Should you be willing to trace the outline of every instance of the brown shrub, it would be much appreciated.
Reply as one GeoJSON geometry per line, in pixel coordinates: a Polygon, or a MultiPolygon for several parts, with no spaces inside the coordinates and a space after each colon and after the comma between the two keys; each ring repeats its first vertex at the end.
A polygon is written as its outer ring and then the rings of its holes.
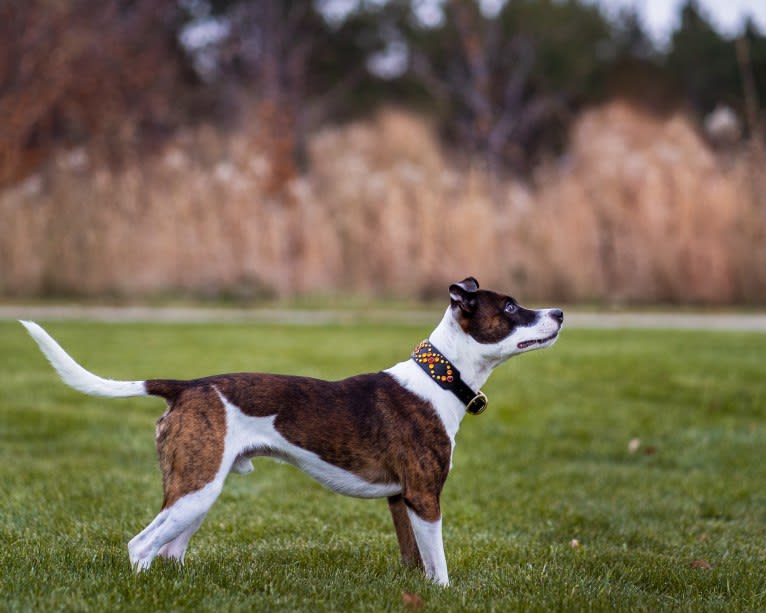
{"type": "Polygon", "coordinates": [[[44,172],[0,193],[0,293],[25,296],[52,293],[143,295],[173,291],[215,296],[225,292],[243,297],[360,291],[370,295],[442,296],[447,283],[471,273],[485,285],[508,289],[527,300],[724,303],[766,301],[764,211],[756,197],[765,187],[757,165],[745,151],[724,162],[712,154],[689,121],[679,115],[663,119],[647,115],[619,101],[586,112],[575,124],[567,158],[540,169],[529,185],[516,180],[493,181],[479,168],[460,169],[449,161],[427,121],[390,108],[370,120],[322,130],[309,140],[310,172],[275,190],[272,158],[252,144],[257,141],[249,131],[227,136],[207,126],[181,133],[156,158],[131,160],[121,171],[110,170],[83,150],[62,153],[44,172]]]}
{"type": "Polygon", "coordinates": [[[186,88],[179,78],[183,62],[173,36],[173,25],[178,17],[178,4],[170,0],[135,0],[128,3],[111,0],[80,0],[72,3],[53,0],[27,0],[0,3],[0,161],[0,186],[9,185],[34,171],[57,143],[75,144],[87,141],[101,146],[103,152],[118,161],[121,149],[163,133],[183,119],[186,102],[186,88]]]}
{"type": "Polygon", "coordinates": [[[618,102],[587,113],[577,122],[573,134],[570,165],[564,172],[548,171],[540,196],[543,203],[563,189],[572,202],[556,211],[568,236],[561,246],[559,271],[566,262],[573,262],[573,249],[588,262],[589,273],[572,288],[578,300],[590,295],[631,302],[737,302],[747,297],[742,275],[747,268],[756,271],[763,262],[749,257],[759,245],[742,243],[742,225],[763,225],[757,218],[756,193],[750,179],[756,171],[756,163],[745,153],[728,164],[716,158],[687,119],[679,114],[661,120],[618,102]],[[569,235],[569,227],[578,231],[569,235]]]}

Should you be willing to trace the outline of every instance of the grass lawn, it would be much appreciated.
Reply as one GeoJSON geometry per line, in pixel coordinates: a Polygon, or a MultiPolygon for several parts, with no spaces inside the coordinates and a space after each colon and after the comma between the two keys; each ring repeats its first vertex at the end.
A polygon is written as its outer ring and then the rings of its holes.
{"type": "MultiPolygon", "coordinates": [[[[443,495],[444,537],[452,587],[442,590],[399,564],[396,541],[385,501],[355,500],[330,493],[291,466],[260,458],[250,476],[233,476],[192,542],[183,568],[161,560],[140,577],[131,573],[126,545],[159,511],[161,489],[153,442],[154,422],[165,409],[160,399],[103,400],[84,396],[62,385],[19,323],[1,322],[0,337],[0,610],[19,611],[406,611],[403,591],[420,595],[431,611],[714,610],[766,610],[766,334],[566,330],[555,348],[520,357],[498,369],[485,388],[491,405],[482,417],[467,416],[458,437],[453,469],[443,495]],[[637,450],[629,451],[630,439],[640,439],[637,450]]],[[[262,370],[331,378],[382,369],[403,358],[430,329],[403,325],[301,326],[54,323],[46,328],[86,367],[111,378],[190,377],[227,371],[262,370]]]]}

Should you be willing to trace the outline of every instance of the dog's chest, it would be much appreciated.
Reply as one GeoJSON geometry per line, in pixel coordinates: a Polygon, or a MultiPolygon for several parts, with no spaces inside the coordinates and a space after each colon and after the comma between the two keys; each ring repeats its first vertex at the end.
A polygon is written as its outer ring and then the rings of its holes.
{"type": "Polygon", "coordinates": [[[393,377],[396,382],[406,390],[429,403],[435,411],[449,438],[452,448],[454,448],[456,435],[465,412],[465,408],[459,400],[450,392],[434,384],[411,359],[397,364],[385,371],[393,377]]]}

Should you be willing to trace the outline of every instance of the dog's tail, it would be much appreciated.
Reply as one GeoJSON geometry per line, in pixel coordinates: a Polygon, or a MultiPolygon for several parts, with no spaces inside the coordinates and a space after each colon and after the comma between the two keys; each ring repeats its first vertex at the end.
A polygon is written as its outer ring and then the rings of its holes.
{"type": "Polygon", "coordinates": [[[25,327],[64,382],[73,388],[86,394],[103,397],[121,397],[144,396],[151,394],[147,389],[146,381],[119,381],[102,378],[88,371],[77,363],[42,327],[32,321],[19,321],[25,327]]]}

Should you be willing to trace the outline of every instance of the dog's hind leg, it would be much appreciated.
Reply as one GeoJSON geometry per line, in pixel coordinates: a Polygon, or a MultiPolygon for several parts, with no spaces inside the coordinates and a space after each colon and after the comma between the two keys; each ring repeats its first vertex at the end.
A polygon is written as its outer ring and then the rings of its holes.
{"type": "Polygon", "coordinates": [[[203,520],[209,509],[216,500],[222,489],[224,478],[223,476],[199,490],[183,496],[159,514],[166,514],[163,520],[156,523],[154,528],[150,527],[129,543],[130,561],[138,571],[148,569],[154,559],[163,549],[167,556],[181,560],[189,540],[203,520]]]}
{"type": "Polygon", "coordinates": [[[185,552],[189,541],[195,532],[198,530],[204,519],[204,515],[196,520],[178,536],[176,538],[162,546],[158,553],[159,556],[177,561],[183,563],[185,552]]]}
{"type": "Polygon", "coordinates": [[[151,524],[131,541],[128,548],[132,565],[139,571],[148,568],[158,554],[182,561],[189,540],[222,490],[225,479],[236,457],[236,452],[226,454],[226,411],[218,394],[211,387],[193,387],[178,396],[157,424],[156,435],[157,449],[163,478],[164,500],[162,510],[151,524]]]}
{"type": "Polygon", "coordinates": [[[166,519],[168,514],[167,510],[163,510],[156,516],[152,522],[148,525],[129,542],[129,547],[137,545],[140,542],[146,539],[148,535],[156,529],[166,519]]]}
{"type": "MultiPolygon", "coordinates": [[[[174,539],[166,544],[159,550],[158,555],[165,558],[177,560],[182,563],[190,539],[199,528],[204,520],[205,515],[202,515],[199,519],[195,521],[178,536],[174,539]]],[[[250,458],[244,457],[236,460],[231,468],[231,472],[243,475],[253,471],[253,466],[250,458]]]]}

